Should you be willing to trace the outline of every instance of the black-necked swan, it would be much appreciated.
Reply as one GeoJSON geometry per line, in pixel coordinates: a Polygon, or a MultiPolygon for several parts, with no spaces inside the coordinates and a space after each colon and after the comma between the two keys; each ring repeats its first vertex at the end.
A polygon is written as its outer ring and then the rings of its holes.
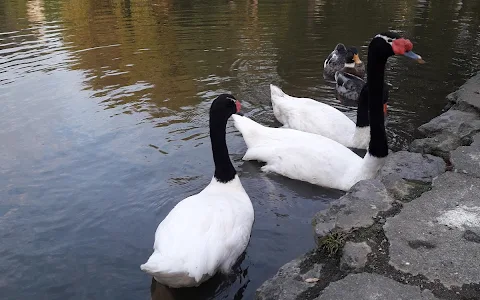
{"type": "Polygon", "coordinates": [[[199,193],[184,199],[176,205],[159,225],[156,231],[153,252],[146,263],[141,265],[141,269],[154,277],[156,281],[173,288],[197,286],[211,277],[218,271],[228,273],[233,265],[246,248],[249,241],[254,218],[254,212],[252,204],[239,179],[229,157],[228,149],[226,143],[226,127],[227,121],[231,115],[239,112],[240,104],[231,94],[221,94],[213,102],[210,109],[210,136],[215,167],[214,175],[209,185],[199,193]]]}
{"type": "Polygon", "coordinates": [[[337,44],[335,48],[328,56],[325,60],[324,63],[324,67],[323,74],[325,78],[329,79],[333,79],[333,78],[335,74],[338,70],[342,69],[345,63],[345,58],[347,51],[347,49],[344,44],[340,43],[338,44],[337,44]]]}
{"type": "Polygon", "coordinates": [[[367,69],[368,103],[370,122],[370,133],[371,137],[367,153],[363,159],[342,144],[323,136],[291,129],[277,128],[272,128],[261,125],[248,118],[240,116],[233,116],[236,128],[241,132],[248,148],[243,158],[245,160],[256,160],[266,162],[266,165],[262,167],[262,171],[276,173],[294,179],[304,181],[321,186],[344,190],[348,190],[358,181],[374,177],[383,164],[388,152],[388,147],[385,129],[382,97],[383,93],[385,65],[389,57],[393,55],[403,55],[417,60],[421,60],[420,56],[411,51],[413,47],[412,43],[395,33],[388,32],[376,35],[369,44],[367,69]]]}

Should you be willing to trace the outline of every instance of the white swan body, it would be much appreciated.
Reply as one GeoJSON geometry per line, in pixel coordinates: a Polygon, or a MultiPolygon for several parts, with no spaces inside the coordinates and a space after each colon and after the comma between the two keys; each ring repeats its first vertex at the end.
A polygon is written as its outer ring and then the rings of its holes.
{"type": "Polygon", "coordinates": [[[176,205],[159,225],[155,234],[154,251],[146,263],[140,266],[142,270],[153,276],[159,282],[170,287],[176,288],[197,286],[211,277],[217,272],[228,273],[246,248],[248,244],[254,219],[254,212],[252,204],[239,179],[229,157],[228,149],[226,143],[226,122],[233,113],[238,113],[241,105],[231,94],[222,94],[213,101],[210,110],[210,135],[215,171],[214,176],[209,185],[199,193],[184,199],[176,205]]]}
{"type": "Polygon", "coordinates": [[[228,273],[233,265],[244,251],[248,244],[254,219],[254,213],[252,204],[237,175],[232,181],[225,183],[220,182],[213,178],[210,184],[202,191],[179,202],[159,225],[155,234],[154,252],[145,264],[141,265],[142,270],[152,275],[158,282],[173,287],[197,286],[211,277],[219,270],[223,273],[228,273]]]}
{"type": "Polygon", "coordinates": [[[262,167],[262,171],[276,173],[289,178],[308,182],[316,185],[347,191],[358,181],[374,177],[384,162],[385,158],[378,158],[367,153],[363,159],[349,149],[335,141],[320,135],[291,129],[266,127],[246,117],[234,115],[235,126],[242,134],[248,148],[243,158],[245,160],[256,160],[266,162],[266,165],[262,167]]]}
{"type": "Polygon", "coordinates": [[[366,149],[370,140],[370,130],[369,126],[359,127],[343,113],[337,109],[324,103],[308,98],[299,98],[290,96],[285,93],[278,87],[274,85],[270,85],[271,93],[271,98],[274,114],[277,120],[282,123],[285,127],[324,136],[337,142],[347,147],[353,148],[366,149]]]}

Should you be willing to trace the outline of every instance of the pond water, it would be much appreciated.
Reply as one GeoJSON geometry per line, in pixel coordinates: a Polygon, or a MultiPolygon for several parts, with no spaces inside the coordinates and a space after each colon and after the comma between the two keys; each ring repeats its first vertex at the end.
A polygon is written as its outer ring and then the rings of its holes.
{"type": "Polygon", "coordinates": [[[221,299],[253,299],[256,288],[282,265],[314,246],[310,222],[313,215],[342,193],[259,172],[259,164],[240,160],[246,149],[242,138],[229,121],[227,139],[232,158],[255,208],[256,218],[250,243],[243,259],[230,276],[217,276],[199,288],[173,291],[155,284],[138,266],[150,256],[156,227],[177,202],[200,190],[209,183],[213,170],[208,133],[208,108],[216,94],[229,91],[241,99],[246,115],[264,124],[276,126],[270,105],[269,83],[279,84],[290,95],[311,97],[338,107],[354,118],[355,108],[342,106],[335,98],[332,85],[323,81],[322,62],[338,41],[357,46],[362,58],[366,61],[366,46],[374,34],[389,29],[399,30],[411,39],[428,64],[420,65],[403,58],[392,58],[388,64],[387,79],[393,86],[387,126],[390,148],[403,150],[414,137],[416,127],[440,113],[446,102],[444,97],[480,68],[480,2],[475,0],[379,0],[237,1],[131,0],[2,0],[0,4],[0,205],[0,292],[2,299],[221,299]]]}

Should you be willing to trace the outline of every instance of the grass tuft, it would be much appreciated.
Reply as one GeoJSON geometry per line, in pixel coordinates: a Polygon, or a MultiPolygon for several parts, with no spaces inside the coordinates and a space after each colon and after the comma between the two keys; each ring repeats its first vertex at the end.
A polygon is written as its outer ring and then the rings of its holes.
{"type": "Polygon", "coordinates": [[[321,248],[325,250],[329,256],[333,256],[341,249],[342,249],[345,243],[346,238],[346,234],[342,232],[334,232],[336,233],[331,233],[320,240],[320,244],[321,248]]]}

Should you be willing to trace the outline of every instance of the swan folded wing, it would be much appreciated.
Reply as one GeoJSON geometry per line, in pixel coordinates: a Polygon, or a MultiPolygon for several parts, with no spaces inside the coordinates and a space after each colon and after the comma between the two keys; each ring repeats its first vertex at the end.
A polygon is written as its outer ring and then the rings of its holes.
{"type": "MultiPolygon", "coordinates": [[[[327,104],[308,98],[297,98],[284,93],[277,87],[271,84],[272,104],[275,117],[287,128],[318,134],[335,140],[345,145],[348,145],[355,132],[355,123],[349,117],[339,110],[327,104]],[[283,94],[285,96],[278,97],[279,94],[283,94]]],[[[242,127],[241,125],[236,127],[242,127]]]]}
{"type": "Polygon", "coordinates": [[[308,135],[306,139],[299,135],[297,137],[282,141],[266,143],[251,147],[247,151],[243,160],[256,160],[266,162],[266,166],[262,167],[262,171],[269,172],[273,172],[289,178],[308,182],[313,184],[345,190],[350,184],[349,176],[352,169],[357,168],[361,165],[362,159],[349,149],[332,140],[319,136],[321,138],[314,138],[308,135]]]}

